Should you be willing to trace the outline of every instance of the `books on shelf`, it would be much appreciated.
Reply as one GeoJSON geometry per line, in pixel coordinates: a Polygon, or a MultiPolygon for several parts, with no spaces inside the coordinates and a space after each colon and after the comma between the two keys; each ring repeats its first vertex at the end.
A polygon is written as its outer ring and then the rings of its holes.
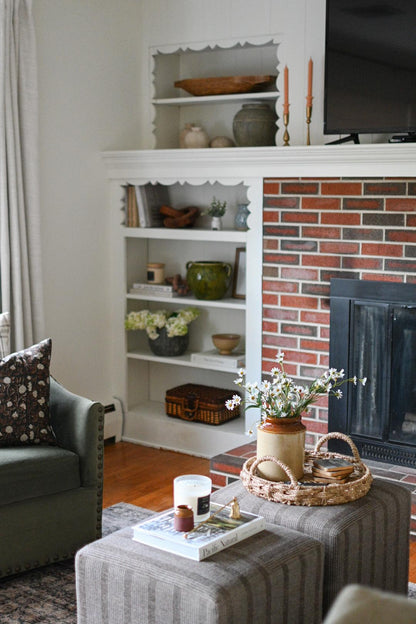
{"type": "Polygon", "coordinates": [[[193,353],[191,355],[191,362],[207,365],[214,368],[217,366],[222,369],[225,366],[238,369],[245,366],[245,354],[242,352],[235,352],[229,355],[222,355],[216,350],[214,349],[209,351],[193,353]]]}
{"type": "Polygon", "coordinates": [[[140,227],[146,228],[151,227],[162,227],[164,218],[160,211],[161,205],[169,205],[168,187],[160,184],[149,184],[135,186],[135,192],[138,211],[138,218],[140,227]]]}
{"type": "Polygon", "coordinates": [[[157,284],[139,283],[134,283],[129,290],[129,294],[146,295],[152,295],[162,297],[174,297],[179,295],[175,292],[172,285],[157,284]]]}
{"type": "Polygon", "coordinates": [[[241,511],[241,518],[237,520],[229,517],[230,508],[221,509],[221,505],[211,503],[211,514],[217,514],[201,525],[195,531],[186,533],[175,531],[174,526],[174,508],[168,510],[141,522],[133,527],[133,539],[141,543],[194,560],[200,561],[216,553],[261,531],[265,528],[265,519],[254,514],[241,511]]]}
{"type": "Polygon", "coordinates": [[[124,202],[125,218],[124,222],[126,227],[139,227],[138,207],[137,205],[135,189],[133,185],[126,184],[124,188],[125,188],[125,198],[124,202]]]}

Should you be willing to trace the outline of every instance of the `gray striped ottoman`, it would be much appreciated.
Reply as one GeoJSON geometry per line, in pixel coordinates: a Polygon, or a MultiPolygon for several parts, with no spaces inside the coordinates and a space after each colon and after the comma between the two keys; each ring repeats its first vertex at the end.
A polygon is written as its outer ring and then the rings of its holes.
{"type": "Polygon", "coordinates": [[[78,624],[304,624],[320,624],[322,617],[322,584],[323,548],[319,541],[292,530],[276,526],[268,526],[265,530],[200,562],[187,559],[132,541],[132,528],[121,530],[82,548],[75,556],[78,624]]]}
{"type": "Polygon", "coordinates": [[[368,494],[361,499],[342,505],[319,507],[293,506],[268,501],[248,493],[239,480],[215,492],[212,497],[213,502],[224,503],[236,495],[242,509],[265,517],[266,521],[302,532],[321,541],[325,549],[323,605],[323,612],[326,612],[340,590],[347,584],[358,583],[407,595],[408,577],[409,536],[411,494],[405,487],[392,482],[375,478],[368,494]]]}

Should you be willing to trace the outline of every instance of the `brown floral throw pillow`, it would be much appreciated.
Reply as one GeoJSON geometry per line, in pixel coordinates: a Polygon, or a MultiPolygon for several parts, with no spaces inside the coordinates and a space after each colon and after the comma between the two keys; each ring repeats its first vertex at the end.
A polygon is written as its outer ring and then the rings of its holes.
{"type": "Polygon", "coordinates": [[[47,339],[24,350],[11,354],[0,361],[0,446],[11,446],[31,444],[57,444],[49,419],[49,396],[50,386],[49,373],[51,354],[51,339],[47,339]]]}

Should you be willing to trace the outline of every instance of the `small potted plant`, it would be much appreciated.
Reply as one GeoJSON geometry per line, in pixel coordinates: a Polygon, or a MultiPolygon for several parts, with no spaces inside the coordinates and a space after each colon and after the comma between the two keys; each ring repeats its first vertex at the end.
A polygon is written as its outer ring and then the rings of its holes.
{"type": "Polygon", "coordinates": [[[222,230],[222,218],[226,212],[227,202],[225,201],[222,202],[215,197],[214,196],[208,209],[204,214],[206,214],[211,217],[212,221],[211,222],[211,230],[222,230]]]}
{"type": "Polygon", "coordinates": [[[175,356],[182,355],[187,349],[189,342],[189,324],[197,318],[201,312],[196,308],[187,308],[176,311],[169,311],[163,310],[151,311],[146,309],[138,311],[133,311],[128,314],[125,320],[125,330],[145,330],[147,334],[150,348],[155,355],[164,356],[175,356]]]}

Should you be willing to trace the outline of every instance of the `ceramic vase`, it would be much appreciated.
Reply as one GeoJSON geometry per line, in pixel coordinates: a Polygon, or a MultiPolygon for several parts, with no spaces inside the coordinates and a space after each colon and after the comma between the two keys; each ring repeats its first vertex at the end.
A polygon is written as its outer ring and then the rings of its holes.
{"type": "Polygon", "coordinates": [[[183,139],[184,147],[189,149],[204,148],[209,147],[209,138],[207,134],[203,128],[199,126],[192,126],[186,134],[183,139]]]}
{"type": "MultiPolygon", "coordinates": [[[[266,418],[257,428],[257,459],[267,455],[272,456],[284,463],[290,468],[295,478],[300,479],[304,473],[304,460],[305,438],[306,427],[302,424],[300,416],[292,418],[266,418]]],[[[271,481],[288,481],[289,477],[278,465],[271,461],[267,461],[259,464],[258,468],[259,476],[271,481]]]]}
{"type": "Polygon", "coordinates": [[[241,110],[235,116],[233,120],[233,130],[235,139],[238,146],[243,147],[266,146],[274,146],[277,127],[276,123],[277,119],[276,113],[266,103],[260,102],[251,102],[243,105],[241,110]]]}
{"type": "Polygon", "coordinates": [[[241,231],[247,231],[248,228],[247,223],[247,219],[250,213],[248,209],[248,204],[238,204],[237,211],[234,221],[234,225],[236,230],[241,231]]]}
{"type": "Polygon", "coordinates": [[[163,357],[172,357],[182,355],[187,349],[189,342],[189,330],[187,334],[180,336],[168,337],[165,326],[159,330],[159,336],[155,339],[148,339],[149,346],[153,354],[163,357]]]}
{"type": "Polygon", "coordinates": [[[209,261],[188,261],[186,265],[187,271],[186,279],[190,288],[197,299],[210,300],[215,300],[223,298],[229,285],[232,269],[231,265],[225,262],[209,261]]]}
{"type": "Polygon", "coordinates": [[[179,146],[180,148],[184,148],[186,147],[185,142],[185,138],[190,131],[194,124],[190,123],[186,123],[179,136],[179,146]]]}

